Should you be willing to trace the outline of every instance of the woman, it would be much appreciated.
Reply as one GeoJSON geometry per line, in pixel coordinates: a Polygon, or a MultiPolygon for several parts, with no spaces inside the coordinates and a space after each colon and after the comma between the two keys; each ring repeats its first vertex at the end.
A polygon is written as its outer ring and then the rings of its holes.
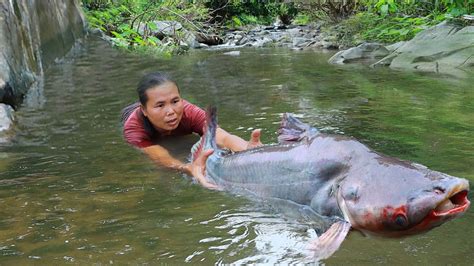
{"type": "MultiPolygon", "coordinates": [[[[169,136],[176,136],[196,133],[202,136],[206,118],[206,114],[203,110],[181,98],[179,89],[176,83],[163,73],[155,72],[144,76],[138,85],[137,90],[140,102],[126,107],[122,113],[122,119],[124,123],[123,132],[126,142],[140,149],[159,165],[185,173],[196,178],[199,183],[208,188],[215,188],[214,184],[208,182],[204,176],[206,160],[213,151],[207,150],[193,162],[187,164],[173,157],[168,150],[155,142],[162,140],[169,136]]],[[[216,130],[216,142],[221,147],[227,148],[235,152],[263,145],[260,141],[260,130],[254,130],[251,135],[251,140],[247,142],[239,137],[231,134],[220,128],[216,130]]]]}

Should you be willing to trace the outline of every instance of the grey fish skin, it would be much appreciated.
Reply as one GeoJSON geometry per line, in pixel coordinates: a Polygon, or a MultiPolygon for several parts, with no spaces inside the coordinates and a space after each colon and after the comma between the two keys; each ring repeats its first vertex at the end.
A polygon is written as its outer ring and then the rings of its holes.
{"type": "MultiPolygon", "coordinates": [[[[299,127],[305,132],[296,132],[301,136],[286,138],[298,141],[284,144],[270,145],[233,154],[218,149],[212,139],[207,139],[204,149],[214,146],[215,152],[209,158],[206,165],[207,177],[225,190],[254,195],[262,198],[277,199],[292,202],[297,206],[306,206],[323,217],[338,217],[347,221],[355,228],[367,234],[391,237],[397,237],[415,234],[427,231],[465,212],[470,204],[467,195],[469,184],[467,180],[431,170],[421,165],[389,157],[375,152],[356,140],[339,136],[320,134],[315,129],[295,120],[305,126],[299,127]]],[[[284,119],[284,125],[292,129],[286,133],[295,134],[293,117],[290,124],[284,119]]],[[[213,122],[209,122],[208,131],[212,131],[213,122]]]]}
{"type": "Polygon", "coordinates": [[[239,189],[264,198],[275,198],[293,201],[298,204],[312,206],[317,213],[325,216],[342,215],[337,205],[336,198],[333,192],[334,186],[339,182],[347,168],[344,162],[330,158],[319,159],[310,151],[323,149],[323,147],[316,147],[317,142],[309,146],[301,143],[280,145],[272,145],[225,156],[215,156],[209,160],[206,168],[208,177],[218,185],[228,190],[234,190],[239,189]],[[325,203],[320,205],[316,202],[321,201],[325,203]],[[319,199],[314,199],[317,194],[319,199]]]}

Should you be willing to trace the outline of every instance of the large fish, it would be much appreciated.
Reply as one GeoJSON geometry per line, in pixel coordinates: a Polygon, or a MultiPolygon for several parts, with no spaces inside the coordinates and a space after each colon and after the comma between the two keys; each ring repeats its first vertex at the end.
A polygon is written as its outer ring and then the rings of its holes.
{"type": "Polygon", "coordinates": [[[194,159],[203,150],[213,148],[214,152],[206,161],[206,177],[224,190],[254,196],[286,209],[295,210],[304,217],[312,219],[322,235],[311,245],[317,259],[325,259],[337,250],[351,228],[361,231],[365,234],[392,237],[399,237],[425,232],[463,213],[468,209],[470,202],[467,198],[469,187],[467,180],[431,170],[422,165],[389,157],[373,151],[358,141],[342,136],[324,134],[288,114],[284,115],[279,137],[279,144],[265,146],[236,153],[230,153],[218,148],[215,141],[215,132],[217,124],[215,109],[209,108],[206,131],[200,146],[193,154],[194,159]]]}

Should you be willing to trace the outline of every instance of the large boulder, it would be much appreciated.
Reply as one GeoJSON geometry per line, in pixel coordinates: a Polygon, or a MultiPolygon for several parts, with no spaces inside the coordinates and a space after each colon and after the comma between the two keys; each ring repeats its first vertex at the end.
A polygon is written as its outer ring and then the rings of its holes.
{"type": "Polygon", "coordinates": [[[153,26],[151,29],[147,24],[143,23],[138,27],[138,33],[143,34],[146,32],[151,35],[158,37],[160,39],[166,39],[167,36],[173,39],[178,39],[180,46],[188,48],[199,48],[200,46],[198,41],[194,33],[184,28],[180,22],[174,21],[153,21],[153,26]]]}
{"type": "Polygon", "coordinates": [[[401,47],[407,42],[405,41],[401,41],[390,45],[385,46],[390,53],[391,53],[397,50],[401,47]]]}
{"type": "Polygon", "coordinates": [[[85,21],[78,0],[65,1],[61,0],[16,0],[14,1],[0,1],[0,81],[0,103],[7,103],[11,105],[18,105],[30,87],[42,79],[43,71],[58,58],[62,57],[73,47],[75,42],[85,34],[85,21]]]}
{"type": "Polygon", "coordinates": [[[182,24],[176,21],[152,21],[153,27],[149,27],[149,25],[145,23],[140,24],[138,28],[138,32],[143,35],[146,31],[149,34],[159,37],[169,36],[173,36],[177,34],[177,32],[181,31],[183,28],[182,24]]]}
{"type": "Polygon", "coordinates": [[[338,64],[350,63],[356,60],[365,59],[369,59],[380,58],[385,56],[389,54],[389,50],[382,45],[377,43],[363,43],[356,47],[348,48],[350,49],[340,51],[334,55],[329,59],[329,63],[338,64]]]}
{"type": "Polygon", "coordinates": [[[452,25],[444,22],[418,33],[412,40],[405,43],[389,55],[372,65],[375,66],[389,66],[395,69],[406,69],[427,72],[431,72],[456,75],[465,75],[474,72],[474,26],[461,27],[457,25],[452,25]]]}

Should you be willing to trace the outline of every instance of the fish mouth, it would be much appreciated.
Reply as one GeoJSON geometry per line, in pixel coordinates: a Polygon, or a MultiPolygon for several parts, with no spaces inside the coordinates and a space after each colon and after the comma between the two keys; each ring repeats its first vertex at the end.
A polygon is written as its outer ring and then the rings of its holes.
{"type": "Polygon", "coordinates": [[[440,202],[434,210],[432,210],[431,214],[436,217],[453,216],[465,212],[470,205],[470,202],[467,197],[468,193],[468,187],[464,186],[459,186],[451,191],[445,199],[440,202]]]}

